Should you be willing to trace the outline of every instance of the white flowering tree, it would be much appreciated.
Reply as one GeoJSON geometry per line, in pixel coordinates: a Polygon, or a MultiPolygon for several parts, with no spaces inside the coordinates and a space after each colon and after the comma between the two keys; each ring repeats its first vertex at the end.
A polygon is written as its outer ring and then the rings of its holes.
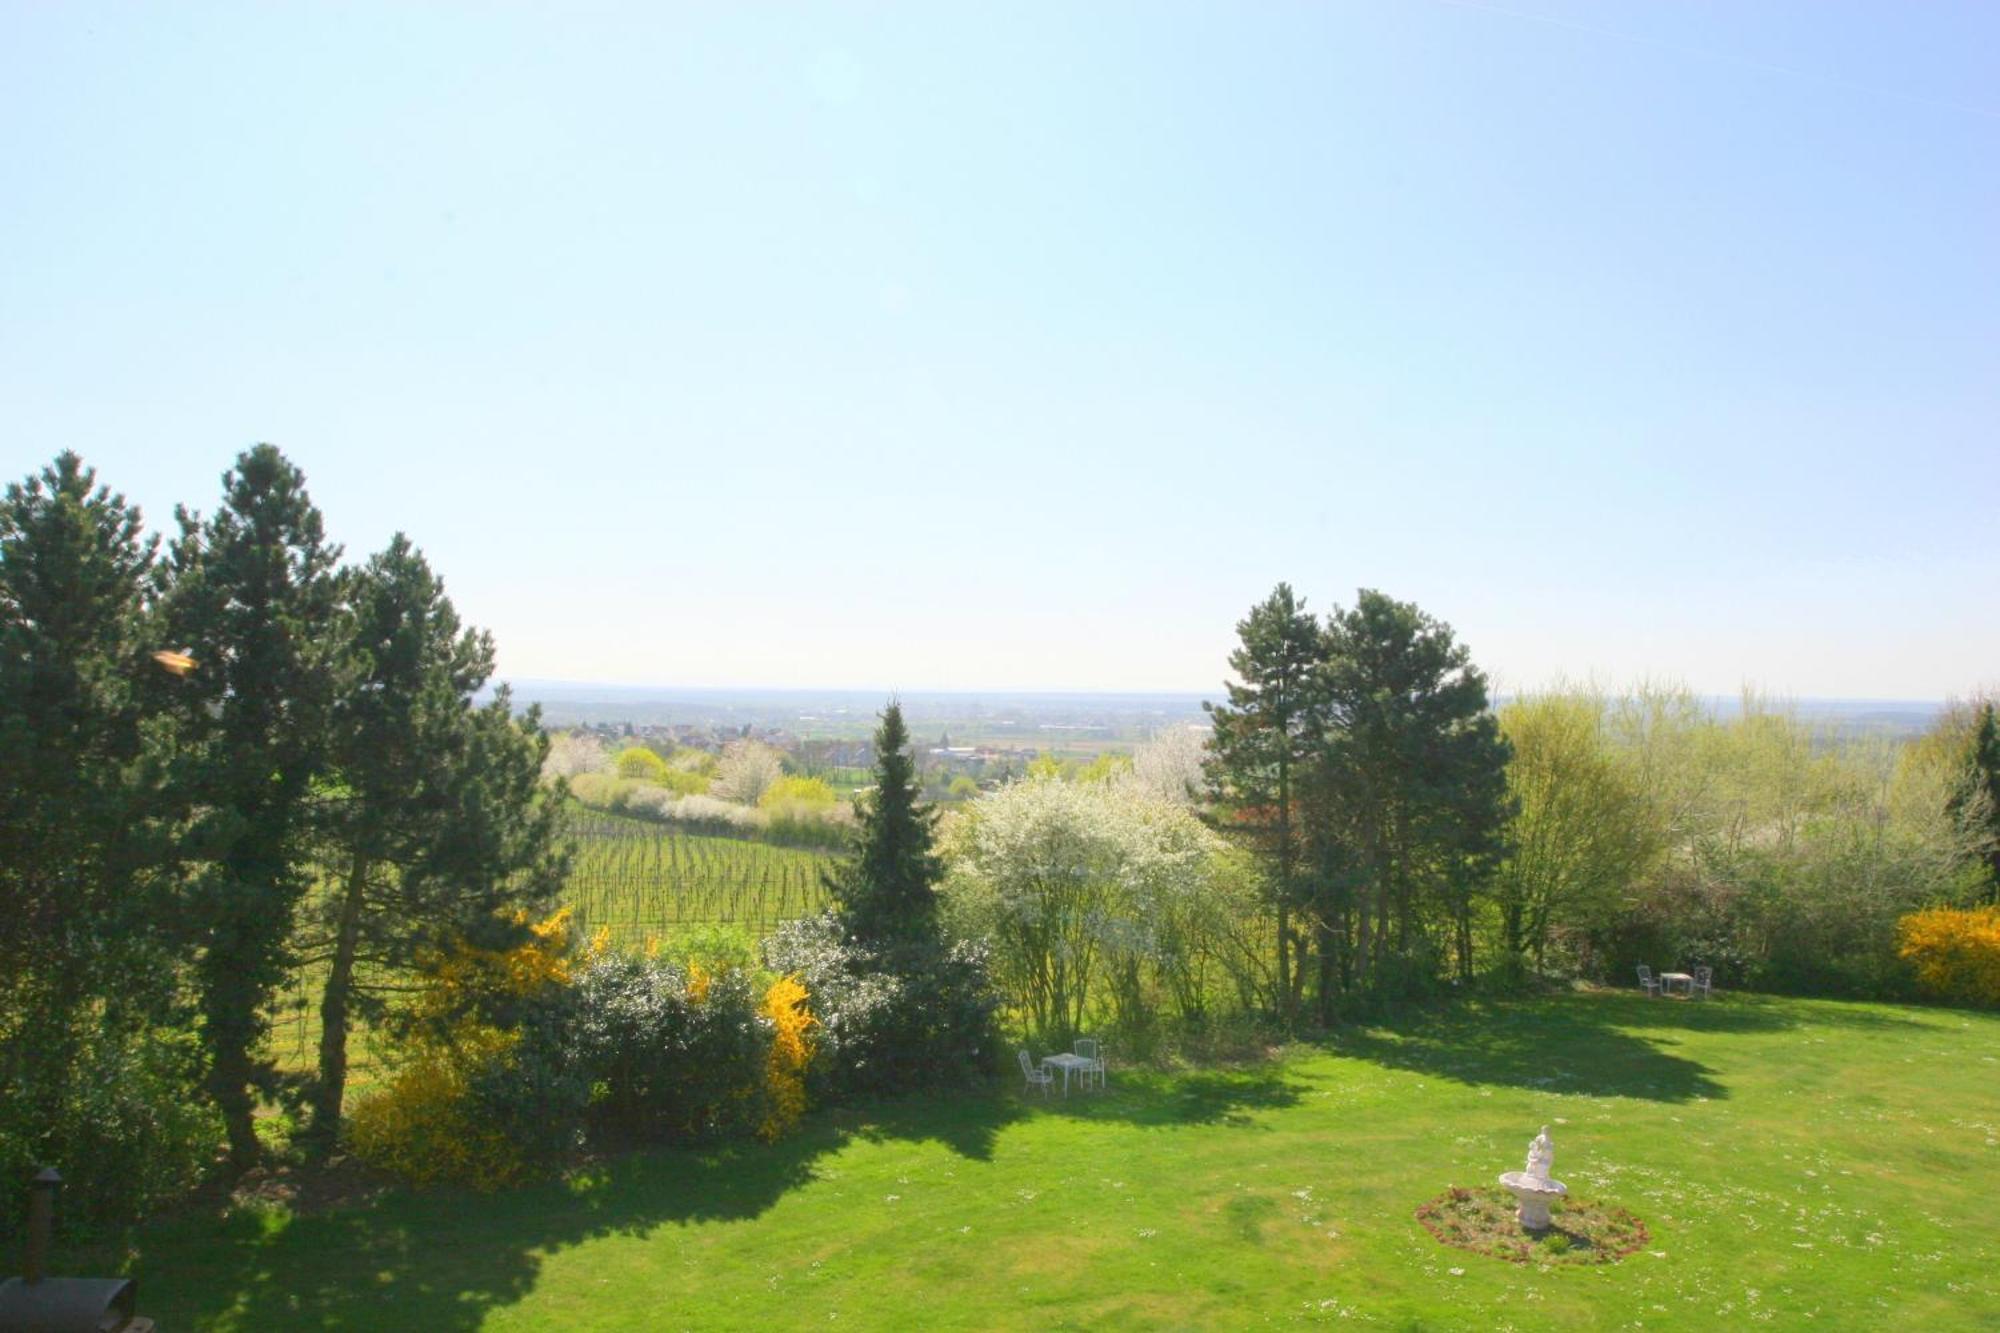
{"type": "Polygon", "coordinates": [[[545,778],[568,778],[590,773],[608,771],[611,759],[601,740],[587,732],[552,733],[548,751],[543,763],[542,772],[545,778]]]}
{"type": "Polygon", "coordinates": [[[1108,982],[1123,1027],[1140,1019],[1150,983],[1167,967],[1192,916],[1207,909],[1218,842],[1184,807],[1156,799],[1127,784],[1086,784],[1039,778],[1015,783],[977,802],[953,828],[950,842],[953,870],[947,889],[957,918],[991,940],[997,974],[1024,1010],[1032,1028],[1049,1040],[1064,1041],[1081,1029],[1096,985],[1108,982]]]}
{"type": "Polygon", "coordinates": [[[1162,730],[1135,751],[1127,780],[1143,792],[1157,799],[1184,806],[1201,804],[1207,789],[1204,767],[1209,733],[1206,727],[1178,726],[1162,730]]]}
{"type": "Polygon", "coordinates": [[[781,753],[773,747],[758,741],[745,739],[733,742],[724,748],[711,791],[713,795],[754,807],[767,789],[783,775],[783,761],[781,753]]]}

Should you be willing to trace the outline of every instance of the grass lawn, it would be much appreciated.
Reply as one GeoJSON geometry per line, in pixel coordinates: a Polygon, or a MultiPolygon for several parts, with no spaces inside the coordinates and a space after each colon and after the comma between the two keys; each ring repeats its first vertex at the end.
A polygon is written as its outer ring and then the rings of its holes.
{"type": "Polygon", "coordinates": [[[1400,1328],[2000,1328],[2000,1018],[1951,1011],[1730,996],[1703,1005],[1610,994],[1458,1006],[1292,1051],[1287,1059],[1247,1070],[1152,1076],[1114,1068],[1109,1093],[1046,1105],[1015,1092],[919,1100],[816,1116],[789,1142],[712,1154],[660,1152],[621,1159],[586,1177],[489,1197],[399,1194],[314,1215],[252,1214],[162,1223],[140,1236],[142,1307],[168,1328],[496,1329],[1237,1327],[1343,1319],[1400,1328]],[[1646,1247],[1615,1265],[1538,1269],[1439,1246],[1412,1213],[1451,1184],[1484,1184],[1521,1164],[1528,1140],[1546,1122],[1571,1193],[1631,1209],[1651,1230],[1646,1247]]]}

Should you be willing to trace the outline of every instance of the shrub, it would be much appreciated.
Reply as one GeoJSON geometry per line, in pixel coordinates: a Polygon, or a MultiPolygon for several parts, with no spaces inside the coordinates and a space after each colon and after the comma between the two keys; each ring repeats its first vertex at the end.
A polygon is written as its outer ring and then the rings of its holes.
{"type": "Polygon", "coordinates": [[[658,780],[661,786],[679,796],[705,795],[712,785],[710,777],[704,772],[681,767],[669,767],[658,780]]]}
{"type": "Polygon", "coordinates": [[[531,928],[528,940],[503,950],[460,944],[430,963],[425,986],[398,1027],[406,1039],[404,1058],[386,1089],[362,1101],[349,1122],[349,1141],[358,1155],[419,1185],[451,1183],[487,1190],[515,1182],[592,1136],[611,1142],[718,1139],[756,1134],[770,1141],[791,1130],[805,1110],[817,1025],[806,986],[790,975],[763,987],[756,979],[746,938],[717,931],[679,942],[678,959],[609,954],[600,940],[580,954],[570,944],[567,910],[531,928]]]}
{"type": "Polygon", "coordinates": [[[695,748],[682,748],[676,750],[669,759],[670,764],[676,771],[685,772],[706,779],[714,779],[718,770],[718,758],[715,754],[695,748]]]}
{"type": "Polygon", "coordinates": [[[839,805],[814,810],[796,808],[770,813],[763,826],[764,840],[781,845],[845,851],[853,837],[854,821],[851,809],[839,805]]]}
{"type": "Polygon", "coordinates": [[[64,1178],[58,1216],[65,1231],[84,1232],[141,1218],[156,1207],[182,1195],[196,1183],[222,1143],[221,1119],[207,1100],[189,1095],[198,1056],[189,1034],[161,1028],[123,1031],[100,1026],[79,1034],[59,1057],[47,1049],[48,1031],[34,1033],[38,1049],[0,1049],[0,1178],[8,1190],[0,1208],[0,1242],[20,1223],[21,1185],[43,1166],[56,1166],[64,1178]]]}
{"type": "Polygon", "coordinates": [[[728,835],[759,831],[764,824],[760,813],[740,805],[701,794],[678,795],[669,787],[643,787],[626,796],[624,807],[630,813],[685,826],[692,831],[728,835]]]}
{"type": "Polygon", "coordinates": [[[625,809],[634,793],[642,790],[634,782],[603,773],[593,772],[571,777],[569,788],[571,795],[583,805],[616,813],[625,809]]]}
{"type": "Polygon", "coordinates": [[[838,802],[832,787],[822,779],[810,777],[786,776],[777,779],[764,789],[758,800],[758,807],[768,812],[784,811],[795,808],[811,811],[830,809],[838,802]]]}
{"type": "Polygon", "coordinates": [[[783,757],[779,751],[761,742],[746,739],[733,742],[725,748],[719,761],[714,790],[718,795],[750,805],[755,805],[768,787],[782,776],[783,757]]]}
{"type": "Polygon", "coordinates": [[[614,767],[617,777],[655,783],[662,782],[670,770],[666,760],[648,747],[634,746],[624,750],[616,758],[614,767]]]}
{"type": "Polygon", "coordinates": [[[793,845],[838,847],[844,845],[853,822],[852,810],[840,805],[832,788],[823,779],[795,776],[780,777],[766,788],[759,800],[759,812],[763,819],[766,836],[773,841],[793,845]]]}
{"type": "Polygon", "coordinates": [[[812,998],[816,1044],[809,1079],[822,1096],[883,1092],[971,1081],[990,1075],[997,1067],[1000,1044],[995,1022],[999,1006],[983,948],[966,943],[930,942],[899,951],[892,967],[881,958],[842,940],[836,919],[826,915],[787,922],[765,941],[765,961],[772,970],[799,978],[812,998]]]}
{"type": "MultiPolygon", "coordinates": [[[[573,1143],[587,1087],[549,1033],[557,1032],[577,960],[567,907],[534,924],[521,912],[510,917],[514,939],[504,947],[484,946],[462,939],[424,960],[421,989],[393,1027],[404,1038],[399,1066],[386,1087],[358,1104],[348,1123],[348,1140],[359,1157],[419,1185],[457,1184],[488,1191],[523,1178],[534,1163],[573,1143]],[[524,1043],[523,1034],[539,1034],[544,1040],[524,1043]]],[[[586,957],[603,953],[601,935],[586,957]]]]}
{"type": "Polygon", "coordinates": [[[1934,908],[1904,916],[1898,926],[1899,955],[1915,966],[1918,983],[1927,992],[1942,999],[1980,1005],[2000,1005],[2000,907],[1969,910],[1934,908]]]}
{"type": "Polygon", "coordinates": [[[486,1192],[517,1181],[526,1173],[527,1156],[499,1126],[484,1119],[472,1090],[472,1078],[482,1063],[502,1061],[511,1045],[498,1030],[489,1030],[452,1049],[424,1049],[403,1065],[385,1090],[364,1099],[351,1114],[347,1128],[350,1147],[363,1159],[416,1185],[459,1184],[486,1192]]]}
{"type": "Polygon", "coordinates": [[[759,1129],[760,1136],[771,1142],[789,1132],[801,1117],[807,1105],[805,1078],[812,1056],[812,1031],[816,1021],[807,1006],[807,991],[795,977],[786,976],[775,981],[766,992],[761,1013],[770,1026],[770,1045],[766,1059],[764,1088],[765,1114],[759,1129]]]}
{"type": "Polygon", "coordinates": [[[550,1032],[594,1087],[589,1123],[600,1133],[624,1140],[707,1139],[747,1133],[764,1122],[761,1090],[765,1079],[769,1038],[761,1023],[750,974],[735,968],[712,972],[697,964],[685,968],[666,960],[613,955],[593,961],[580,975],[564,1027],[550,1032]]]}

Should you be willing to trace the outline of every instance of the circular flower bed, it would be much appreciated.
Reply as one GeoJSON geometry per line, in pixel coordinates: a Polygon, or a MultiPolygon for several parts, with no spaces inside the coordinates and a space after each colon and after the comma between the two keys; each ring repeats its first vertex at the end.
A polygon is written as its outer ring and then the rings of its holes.
{"type": "Polygon", "coordinates": [[[1552,1205],[1552,1228],[1538,1235],[1524,1231],[1515,1217],[1516,1201],[1510,1193],[1496,1187],[1474,1188],[1454,1187],[1416,1209],[1416,1217],[1440,1243],[1514,1262],[1582,1265],[1612,1262],[1644,1246],[1650,1238],[1643,1222],[1624,1208],[1569,1198],[1552,1205]]]}

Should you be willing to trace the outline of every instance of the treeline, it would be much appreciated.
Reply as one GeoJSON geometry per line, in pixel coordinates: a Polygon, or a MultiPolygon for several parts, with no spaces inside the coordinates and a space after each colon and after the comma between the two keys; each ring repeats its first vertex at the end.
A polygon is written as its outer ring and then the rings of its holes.
{"type": "Polygon", "coordinates": [[[1816,732],[1791,712],[1748,699],[1740,718],[1716,719],[1685,689],[1646,689],[1616,698],[1586,689],[1553,689],[1492,709],[1486,680],[1446,624],[1372,590],[1320,620],[1283,584],[1240,623],[1227,702],[1210,707],[1215,725],[1207,763],[1214,824],[1257,856],[1270,933],[1265,1008],[1330,1023],[1354,1004],[1480,983],[1511,985],[1542,975],[1628,983],[1641,962],[1659,969],[1708,964],[1728,986],[1891,998],[1913,995],[1917,973],[1899,945],[1898,922],[1921,907],[1991,903],[2000,884],[2000,750],[1991,703],[1955,709],[1923,740],[1905,746],[1816,732]]]}
{"type": "MultiPolygon", "coordinates": [[[[516,719],[506,689],[476,704],[494,668],[491,637],[462,625],[437,576],[404,536],[362,563],[344,565],[295,466],[267,445],[239,456],[211,515],[177,510],[177,533],[164,543],[72,453],[8,490],[0,507],[0,1018],[0,1181],[20,1182],[49,1162],[65,1171],[67,1223],[121,1220],[182,1195],[214,1168],[234,1176],[268,1158],[267,1133],[296,1161],[343,1141],[363,1160],[411,1179],[495,1187],[590,1152],[640,1143],[786,1134],[810,1101],[983,1077],[995,1067],[997,999],[980,949],[947,938],[938,921],[934,833],[898,709],[884,712],[870,794],[848,816],[852,845],[823,885],[839,911],[792,923],[759,950],[686,933],[621,954],[602,931],[586,942],[558,898],[569,868],[565,786],[535,709],[516,719]],[[319,1057],[310,1073],[281,1072],[270,1059],[268,1027],[281,986],[303,975],[319,984],[319,1057]],[[346,1050],[361,1020],[381,1039],[385,1076],[349,1107],[346,1050]]],[[[719,794],[775,823],[817,816],[835,802],[825,782],[783,774],[774,751],[725,752],[714,775],[719,794]]],[[[665,758],[631,751],[623,779],[672,794],[665,758]]]]}
{"type": "Polygon", "coordinates": [[[0,945],[0,1180],[18,1181],[34,1163],[61,1163],[72,1217],[131,1210],[185,1188],[223,1145],[234,1170],[259,1161],[258,1105],[291,1104],[325,1140],[340,1123],[349,1034],[357,1017],[380,1011],[388,984],[452,940],[505,948],[526,934],[524,909],[550,899],[561,885],[560,795],[539,781],[546,745],[533,712],[516,720],[504,689],[483,707],[473,700],[494,669],[491,637],[462,625],[437,576],[404,536],[361,564],[343,564],[294,464],[262,444],[238,457],[210,514],[179,509],[168,541],[146,533],[140,514],[70,453],[8,490],[0,507],[0,945]],[[268,1059],[265,1038],[276,991],[303,966],[322,979],[320,1057],[311,1076],[284,1078],[268,1059]]]}
{"type": "Polygon", "coordinates": [[[1917,997],[1917,973],[1899,945],[1899,922],[1924,907],[1990,905],[1995,895],[1994,753],[1973,744],[1981,727],[1994,726],[1990,703],[1950,710],[1930,734],[1911,742],[1842,736],[1753,697],[1730,719],[1717,718],[1685,689],[1649,688],[1615,697],[1587,689],[1556,690],[1514,701],[1499,716],[1514,751],[1508,781],[1519,807],[1508,832],[1508,852],[1493,882],[1496,964],[1505,971],[1626,981],[1640,964],[1672,968],[1706,963],[1731,986],[1805,994],[1896,999],[1917,997]]]}

